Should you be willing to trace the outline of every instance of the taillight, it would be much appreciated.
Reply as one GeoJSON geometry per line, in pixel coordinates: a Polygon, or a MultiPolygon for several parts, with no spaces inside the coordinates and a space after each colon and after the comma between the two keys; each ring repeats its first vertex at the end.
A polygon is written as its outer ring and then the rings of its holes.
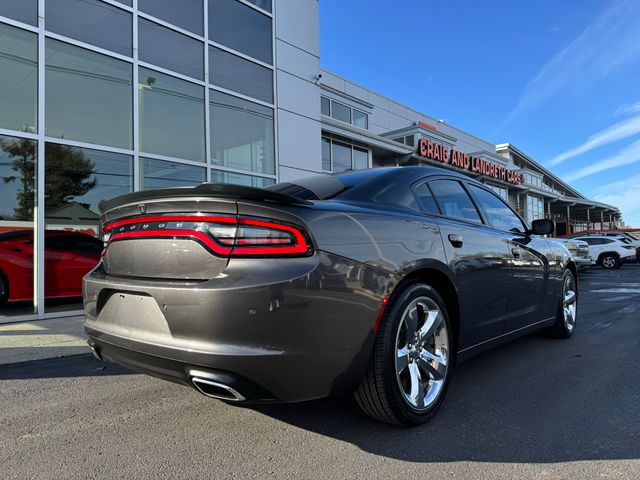
{"type": "Polygon", "coordinates": [[[304,231],[296,226],[268,220],[202,215],[160,215],[133,218],[114,222],[106,225],[103,229],[103,237],[106,241],[111,242],[128,239],[151,238],[187,238],[196,241],[215,254],[225,256],[249,257],[262,256],[299,256],[310,255],[313,251],[312,245],[304,231]]]}

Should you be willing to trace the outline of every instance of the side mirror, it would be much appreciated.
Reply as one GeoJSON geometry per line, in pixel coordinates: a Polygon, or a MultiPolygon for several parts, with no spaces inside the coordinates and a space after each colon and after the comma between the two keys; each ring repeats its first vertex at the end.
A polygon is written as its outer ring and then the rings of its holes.
{"type": "Polygon", "coordinates": [[[532,221],[530,233],[537,235],[547,235],[553,233],[554,229],[555,229],[555,225],[553,221],[548,219],[538,219],[532,221]]]}

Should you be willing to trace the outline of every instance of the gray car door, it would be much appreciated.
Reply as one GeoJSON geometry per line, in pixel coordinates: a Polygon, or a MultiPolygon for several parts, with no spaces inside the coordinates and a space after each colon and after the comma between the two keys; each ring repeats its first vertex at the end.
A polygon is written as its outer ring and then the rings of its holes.
{"type": "Polygon", "coordinates": [[[508,331],[516,330],[544,320],[550,316],[553,301],[549,286],[550,264],[549,259],[553,260],[555,256],[546,239],[528,234],[526,225],[514,211],[499,197],[495,193],[477,185],[469,185],[469,189],[491,226],[507,238],[509,247],[508,260],[511,265],[511,279],[509,291],[508,320],[507,327],[508,331]]]}
{"type": "Polygon", "coordinates": [[[448,264],[455,277],[459,292],[461,315],[459,349],[464,349],[505,333],[510,275],[509,254],[509,238],[487,225],[462,183],[456,179],[440,178],[427,182],[441,212],[438,220],[448,264]]]}

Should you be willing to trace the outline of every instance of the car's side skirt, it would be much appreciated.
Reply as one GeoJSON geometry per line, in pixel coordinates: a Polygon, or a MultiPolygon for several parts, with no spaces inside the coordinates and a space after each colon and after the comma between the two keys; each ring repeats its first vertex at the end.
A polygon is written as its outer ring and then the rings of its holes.
{"type": "Polygon", "coordinates": [[[457,362],[461,363],[481,353],[522,336],[540,329],[546,326],[552,325],[555,321],[555,317],[550,317],[548,318],[529,325],[506,333],[464,349],[457,352],[457,362]]]}

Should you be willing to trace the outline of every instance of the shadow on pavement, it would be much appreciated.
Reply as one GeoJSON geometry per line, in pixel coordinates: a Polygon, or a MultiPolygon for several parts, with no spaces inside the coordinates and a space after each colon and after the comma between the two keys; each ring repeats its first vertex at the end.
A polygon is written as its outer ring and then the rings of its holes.
{"type": "Polygon", "coordinates": [[[78,377],[120,375],[131,375],[135,373],[113,363],[106,363],[98,361],[90,354],[74,355],[74,356],[40,360],[4,365],[0,367],[0,380],[50,378],[78,377]]]}
{"type": "Polygon", "coordinates": [[[580,341],[553,341],[534,334],[482,355],[457,368],[444,405],[434,418],[424,426],[409,429],[382,424],[364,417],[351,397],[309,402],[297,405],[273,405],[256,407],[263,414],[313,432],[353,444],[365,451],[390,458],[415,462],[453,462],[466,461],[543,463],[570,461],[640,458],[640,377],[637,372],[638,349],[608,353],[606,361],[600,352],[592,352],[580,341]],[[627,365],[624,370],[615,372],[611,365],[627,365]]]}

